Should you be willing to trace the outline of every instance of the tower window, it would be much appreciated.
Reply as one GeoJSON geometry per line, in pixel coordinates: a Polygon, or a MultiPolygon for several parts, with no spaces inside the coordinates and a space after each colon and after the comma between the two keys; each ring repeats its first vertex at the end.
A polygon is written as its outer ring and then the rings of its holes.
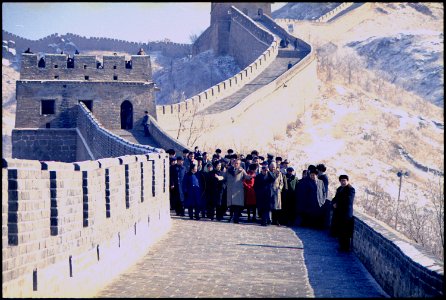
{"type": "Polygon", "coordinates": [[[83,65],[83,68],[86,69],[87,69],[87,65],[83,65]]]}
{"type": "Polygon", "coordinates": [[[85,78],[84,76],[85,80],[89,80],[89,76],[85,76],[85,78]]]}
{"type": "Polygon", "coordinates": [[[113,69],[117,69],[117,66],[113,66],[113,69]]]}
{"type": "Polygon", "coordinates": [[[113,78],[113,80],[118,80],[118,76],[116,75],[114,75],[113,78]]]}
{"type": "Polygon", "coordinates": [[[46,115],[55,114],[55,100],[41,100],[41,115],[46,115]]]}
{"type": "Polygon", "coordinates": [[[55,74],[54,79],[59,79],[59,77],[60,76],[56,75],[55,74]]]}
{"type": "Polygon", "coordinates": [[[58,68],[58,65],[54,65],[54,68],[58,68]]]}

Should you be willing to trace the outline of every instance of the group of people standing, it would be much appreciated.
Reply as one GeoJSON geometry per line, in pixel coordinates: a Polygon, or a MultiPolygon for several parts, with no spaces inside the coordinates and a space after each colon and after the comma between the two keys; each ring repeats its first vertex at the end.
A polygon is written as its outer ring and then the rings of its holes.
{"type": "Polygon", "coordinates": [[[175,209],[176,215],[185,216],[186,209],[190,219],[208,218],[211,220],[224,221],[229,207],[229,222],[239,223],[242,212],[246,208],[248,222],[259,222],[261,226],[275,225],[302,226],[309,226],[322,229],[330,229],[330,234],[339,238],[341,251],[346,251],[350,250],[350,243],[353,232],[353,205],[355,190],[348,182],[348,176],[342,174],[339,178],[341,186],[337,189],[335,197],[331,200],[328,199],[328,178],[325,173],[326,168],[323,164],[311,165],[302,172],[302,178],[298,179],[293,168],[288,166],[290,162],[268,153],[266,159],[255,150],[245,156],[241,154],[237,154],[230,148],[224,157],[218,148],[211,157],[207,152],[201,152],[196,146],[193,153],[183,149],[183,155],[176,156],[175,151],[171,149],[167,151],[170,157],[170,181],[171,209],[175,209]]]}

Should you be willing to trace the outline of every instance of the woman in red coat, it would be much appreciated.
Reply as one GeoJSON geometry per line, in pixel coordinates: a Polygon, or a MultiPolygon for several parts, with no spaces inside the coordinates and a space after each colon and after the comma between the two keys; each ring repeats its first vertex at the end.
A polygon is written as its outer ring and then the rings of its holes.
{"type": "Polygon", "coordinates": [[[247,208],[248,220],[249,221],[251,221],[251,211],[253,215],[252,221],[256,223],[256,195],[254,189],[254,185],[256,173],[255,169],[256,169],[257,165],[253,164],[252,163],[249,167],[247,174],[253,177],[252,178],[243,180],[244,191],[245,201],[245,207],[247,208]]]}

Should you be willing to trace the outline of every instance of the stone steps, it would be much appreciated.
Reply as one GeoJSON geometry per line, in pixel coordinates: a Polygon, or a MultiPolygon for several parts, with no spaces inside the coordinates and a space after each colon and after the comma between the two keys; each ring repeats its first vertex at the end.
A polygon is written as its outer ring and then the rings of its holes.
{"type": "Polygon", "coordinates": [[[154,147],[160,148],[160,145],[154,140],[152,136],[146,137],[145,138],[143,129],[135,129],[127,130],[121,129],[117,129],[115,130],[111,130],[111,132],[125,139],[130,142],[137,144],[148,145],[154,147]]]}

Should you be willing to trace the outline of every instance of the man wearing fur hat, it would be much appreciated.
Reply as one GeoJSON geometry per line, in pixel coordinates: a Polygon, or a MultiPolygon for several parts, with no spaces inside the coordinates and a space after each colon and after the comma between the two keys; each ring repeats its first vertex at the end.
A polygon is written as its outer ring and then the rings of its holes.
{"type": "Polygon", "coordinates": [[[353,204],[355,196],[355,189],[350,185],[349,181],[349,177],[346,175],[339,175],[339,181],[341,186],[337,188],[335,197],[332,200],[334,210],[332,223],[331,234],[339,238],[339,251],[350,251],[351,239],[353,235],[354,218],[353,217],[353,204]]]}

